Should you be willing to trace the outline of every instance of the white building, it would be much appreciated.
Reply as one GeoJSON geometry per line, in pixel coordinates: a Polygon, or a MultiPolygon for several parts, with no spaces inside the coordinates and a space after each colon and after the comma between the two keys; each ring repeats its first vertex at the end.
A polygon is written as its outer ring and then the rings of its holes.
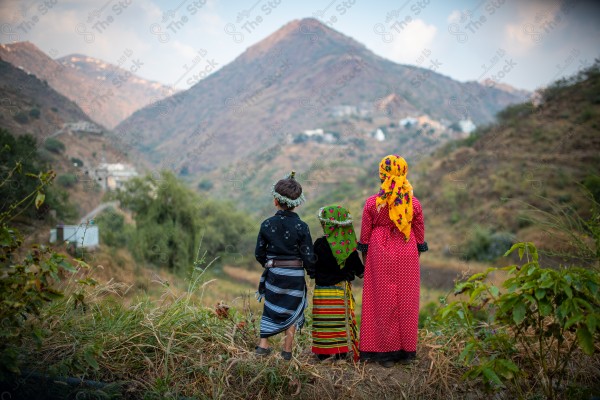
{"type": "Polygon", "coordinates": [[[67,242],[75,244],[76,247],[82,247],[87,248],[99,246],[99,231],[97,225],[81,224],[79,225],[60,225],[50,231],[50,243],[56,243],[67,242]]]}
{"type": "Polygon", "coordinates": [[[102,134],[102,129],[96,125],[90,122],[86,121],[79,121],[77,122],[72,122],[63,124],[63,128],[71,131],[72,132],[83,132],[97,134],[102,134]]]}
{"type": "Polygon", "coordinates": [[[375,140],[380,141],[380,142],[385,140],[385,136],[384,132],[380,129],[377,129],[372,135],[375,140]]]}
{"type": "Polygon", "coordinates": [[[476,129],[476,125],[469,119],[465,120],[462,120],[458,122],[458,124],[462,132],[470,134],[472,132],[476,129]]]}
{"type": "Polygon", "coordinates": [[[125,182],[133,177],[139,176],[134,167],[128,164],[114,163],[116,164],[104,163],[100,163],[96,169],[95,174],[99,179],[105,190],[114,190],[122,187],[125,182]]]}
{"type": "Polygon", "coordinates": [[[405,128],[413,126],[417,124],[417,119],[412,117],[407,117],[405,118],[404,118],[399,121],[399,125],[405,128]]]}
{"type": "Polygon", "coordinates": [[[350,105],[336,105],[338,106],[333,106],[331,109],[331,115],[335,117],[345,117],[349,116],[356,115],[358,114],[358,110],[356,106],[350,105]]]}
{"type": "Polygon", "coordinates": [[[321,136],[324,134],[324,130],[322,129],[315,129],[311,130],[307,130],[303,131],[303,133],[310,137],[316,135],[321,136]]]}

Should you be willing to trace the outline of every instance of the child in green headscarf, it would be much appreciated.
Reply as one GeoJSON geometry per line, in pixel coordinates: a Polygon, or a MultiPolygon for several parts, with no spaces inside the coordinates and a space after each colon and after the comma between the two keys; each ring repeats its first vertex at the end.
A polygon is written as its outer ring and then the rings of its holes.
{"type": "Polygon", "coordinates": [[[313,297],[313,323],[312,334],[313,342],[312,351],[321,360],[334,355],[338,358],[343,358],[352,350],[354,360],[358,360],[358,339],[356,323],[354,312],[354,299],[352,295],[350,282],[357,276],[362,277],[365,270],[356,250],[357,241],[352,223],[352,218],[348,210],[340,205],[336,204],[324,207],[319,210],[318,216],[324,231],[324,236],[316,240],[314,244],[314,254],[318,257],[314,267],[315,289],[313,297]]]}

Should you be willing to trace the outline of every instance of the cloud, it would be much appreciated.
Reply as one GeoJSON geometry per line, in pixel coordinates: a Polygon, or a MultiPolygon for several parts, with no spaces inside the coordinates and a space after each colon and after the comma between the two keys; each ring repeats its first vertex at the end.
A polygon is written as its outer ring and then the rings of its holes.
{"type": "Polygon", "coordinates": [[[394,37],[391,44],[393,49],[390,58],[398,62],[414,64],[416,59],[426,47],[430,49],[437,32],[437,28],[431,24],[429,25],[420,19],[416,19],[406,25],[399,34],[394,32],[394,37]]]}
{"type": "Polygon", "coordinates": [[[196,56],[198,52],[198,50],[189,45],[183,43],[178,40],[173,40],[172,43],[172,47],[179,55],[185,59],[189,59],[190,60],[196,56]]]}
{"type": "Polygon", "coordinates": [[[516,22],[505,25],[504,46],[511,54],[527,54],[532,48],[540,43],[548,32],[548,26],[556,27],[565,23],[563,15],[561,19],[560,3],[556,4],[548,3],[530,3],[525,2],[516,4],[516,22]]]}
{"type": "Polygon", "coordinates": [[[462,13],[460,10],[454,10],[448,15],[447,20],[447,21],[450,25],[450,23],[457,23],[460,21],[462,13]]]}

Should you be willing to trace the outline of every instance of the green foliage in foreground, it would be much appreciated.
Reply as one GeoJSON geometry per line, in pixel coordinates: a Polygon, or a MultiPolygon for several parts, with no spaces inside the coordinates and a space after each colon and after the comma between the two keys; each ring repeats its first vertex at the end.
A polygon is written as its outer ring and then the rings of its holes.
{"type": "Polygon", "coordinates": [[[466,344],[458,359],[469,367],[464,377],[473,378],[481,377],[490,386],[504,386],[508,382],[518,383],[525,369],[539,371],[541,385],[547,398],[555,398],[571,359],[577,350],[591,356],[596,350],[594,343],[600,340],[600,275],[590,270],[576,267],[555,269],[541,267],[538,261],[538,251],[532,243],[517,243],[505,255],[518,250],[520,260],[527,259],[523,265],[513,265],[502,268],[489,268],[486,272],[473,275],[467,281],[457,284],[455,294],[468,294],[468,300],[453,302],[440,310],[437,319],[442,329],[452,326],[465,338],[466,344]],[[508,271],[508,278],[499,288],[486,281],[490,274],[499,270],[508,271]],[[521,348],[519,366],[516,356],[521,348]]]}
{"type": "Polygon", "coordinates": [[[43,207],[37,209],[30,204],[33,199],[29,197],[30,202],[24,202],[23,199],[27,198],[37,187],[39,183],[39,171],[48,169],[38,152],[36,139],[30,135],[21,135],[16,137],[6,130],[0,128],[0,212],[11,212],[13,217],[17,215],[33,218],[45,217],[48,209],[56,210],[57,218],[67,221],[75,219],[77,214],[74,206],[68,201],[68,197],[65,191],[48,184],[41,190],[45,197],[43,207]]]}
{"type": "MultiPolygon", "coordinates": [[[[62,292],[56,288],[61,272],[76,272],[75,268],[67,261],[66,256],[55,252],[46,246],[34,245],[27,254],[23,255],[23,239],[18,230],[8,224],[20,209],[19,205],[34,202],[38,210],[43,204],[45,199],[44,190],[53,181],[54,173],[39,173],[36,186],[29,194],[19,201],[12,204],[4,212],[0,213],[0,322],[0,383],[19,371],[19,359],[20,349],[26,336],[31,335],[37,346],[41,345],[43,333],[39,326],[27,326],[27,318],[39,316],[44,305],[62,297],[62,292]]],[[[0,182],[0,187],[6,184],[7,180],[0,182]]],[[[77,299],[82,300],[81,294],[77,299]]]]}
{"type": "Polygon", "coordinates": [[[233,256],[250,251],[251,245],[255,240],[257,229],[250,218],[237,209],[233,204],[202,198],[188,188],[170,172],[162,172],[158,179],[150,176],[130,180],[117,195],[122,207],[133,211],[136,224],[130,247],[136,257],[160,266],[165,266],[172,270],[187,274],[202,247],[211,258],[233,256]]]}

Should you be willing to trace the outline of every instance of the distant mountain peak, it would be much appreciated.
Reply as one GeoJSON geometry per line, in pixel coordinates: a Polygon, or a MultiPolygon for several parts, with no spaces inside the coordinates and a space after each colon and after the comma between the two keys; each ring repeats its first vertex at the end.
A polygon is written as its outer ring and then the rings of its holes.
{"type": "Polygon", "coordinates": [[[161,99],[171,92],[160,83],[146,80],[136,75],[131,67],[137,62],[130,50],[121,57],[116,65],[102,60],[82,54],[71,54],[55,59],[56,55],[51,51],[49,55],[45,53],[31,42],[19,42],[0,46],[0,58],[23,70],[36,76],[41,80],[46,80],[51,87],[76,103],[96,121],[110,128],[114,126],[136,110],[149,104],[157,99],[161,99]]]}
{"type": "Polygon", "coordinates": [[[250,59],[254,59],[263,55],[271,51],[276,48],[281,44],[290,42],[294,44],[290,47],[296,47],[300,46],[306,49],[319,44],[330,47],[333,45],[337,45],[345,47],[364,48],[364,45],[349,37],[329,27],[315,18],[310,17],[308,18],[292,20],[264,39],[248,48],[244,56],[250,59]]]}
{"type": "Polygon", "coordinates": [[[2,44],[0,46],[1,46],[9,51],[11,51],[17,49],[26,49],[33,50],[41,52],[41,50],[31,42],[27,41],[23,41],[21,42],[2,44]]]}

